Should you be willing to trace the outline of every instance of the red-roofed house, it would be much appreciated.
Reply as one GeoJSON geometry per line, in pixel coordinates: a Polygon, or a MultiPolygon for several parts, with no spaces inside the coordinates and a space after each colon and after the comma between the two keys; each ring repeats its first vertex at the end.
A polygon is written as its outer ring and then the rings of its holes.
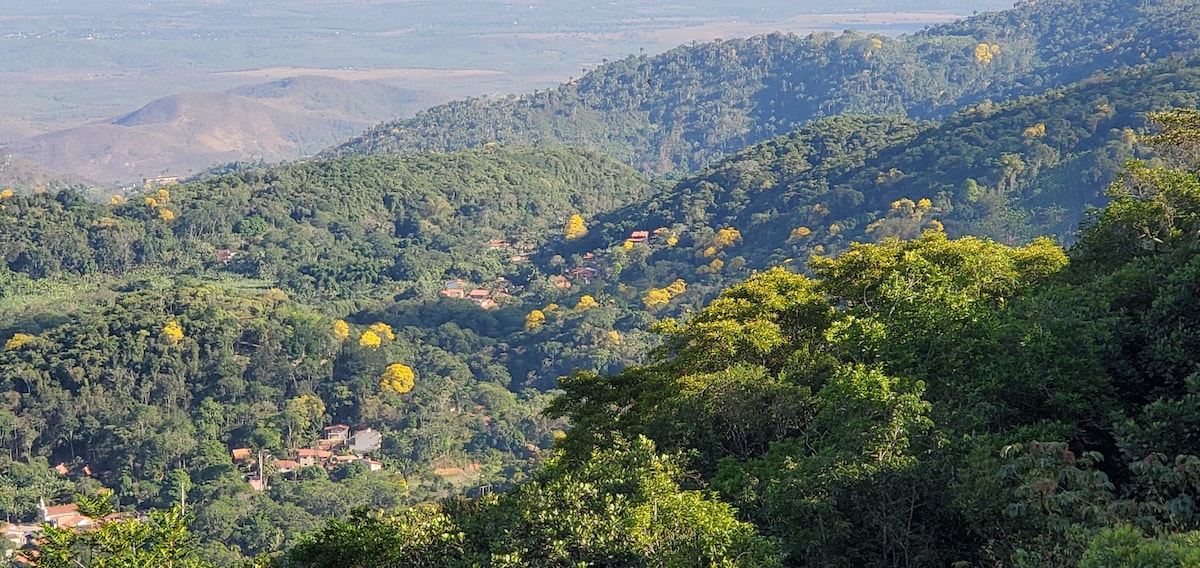
{"type": "Polygon", "coordinates": [[[590,267],[582,267],[572,270],[571,274],[574,279],[589,283],[594,280],[599,276],[599,272],[596,268],[590,267]]]}
{"type": "Polygon", "coordinates": [[[348,425],[342,424],[336,424],[324,428],[324,439],[329,440],[339,440],[343,441],[349,438],[351,429],[348,425]]]}
{"type": "Polygon", "coordinates": [[[572,285],[570,281],[564,276],[559,275],[551,276],[551,281],[557,288],[564,289],[570,288],[572,285]]]}
{"type": "Polygon", "coordinates": [[[3,538],[11,543],[10,549],[17,549],[26,544],[29,536],[39,534],[42,530],[41,526],[33,525],[21,525],[10,523],[5,523],[3,534],[3,538]]]}
{"type": "Polygon", "coordinates": [[[333,454],[329,451],[310,449],[296,449],[296,460],[300,467],[307,467],[315,465],[323,465],[333,454]]]}
{"type": "Polygon", "coordinates": [[[39,522],[58,527],[69,527],[86,526],[92,524],[92,520],[80,514],[77,505],[73,504],[53,506],[46,507],[44,500],[39,500],[39,522]]]}
{"type": "Polygon", "coordinates": [[[291,460],[278,460],[275,462],[279,472],[283,473],[287,473],[292,471],[300,467],[299,461],[291,460]]]}
{"type": "Polygon", "coordinates": [[[455,299],[465,299],[465,291],[459,287],[454,289],[445,289],[440,291],[440,294],[444,297],[455,299]]]}
{"type": "Polygon", "coordinates": [[[649,237],[649,231],[633,231],[630,236],[627,240],[634,243],[639,243],[646,242],[649,237]]]}
{"type": "Polygon", "coordinates": [[[480,288],[471,290],[468,294],[468,298],[474,301],[482,301],[490,297],[491,293],[489,290],[480,288]]]}
{"type": "Polygon", "coordinates": [[[245,461],[250,459],[252,455],[252,450],[249,448],[238,448],[232,450],[232,457],[233,461],[238,462],[245,461]]]}
{"type": "Polygon", "coordinates": [[[66,463],[60,463],[54,468],[57,473],[61,476],[66,476],[69,472],[69,470],[65,464],[66,463]]]}

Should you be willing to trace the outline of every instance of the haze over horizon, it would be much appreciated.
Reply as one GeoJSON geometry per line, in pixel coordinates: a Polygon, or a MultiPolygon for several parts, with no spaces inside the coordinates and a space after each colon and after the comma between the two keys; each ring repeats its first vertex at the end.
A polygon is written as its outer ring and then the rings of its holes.
{"type": "Polygon", "coordinates": [[[156,98],[190,90],[220,91],[290,76],[314,74],[357,80],[379,80],[454,97],[517,92],[557,84],[606,60],[641,52],[653,54],[682,43],[771,32],[857,29],[894,35],[974,12],[1010,7],[1010,0],[881,2],[877,0],[817,1],[800,6],[779,0],[736,3],[701,1],[689,5],[663,2],[473,2],[462,0],[432,3],[408,0],[361,2],[323,0],[254,2],[150,2],[60,0],[56,2],[15,2],[0,19],[0,92],[8,109],[0,118],[0,141],[127,113],[156,98]]]}

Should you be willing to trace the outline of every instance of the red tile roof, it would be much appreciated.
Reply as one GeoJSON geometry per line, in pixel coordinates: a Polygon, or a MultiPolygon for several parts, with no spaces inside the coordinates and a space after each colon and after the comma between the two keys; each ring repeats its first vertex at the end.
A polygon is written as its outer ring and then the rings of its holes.
{"type": "Polygon", "coordinates": [[[66,505],[62,505],[46,507],[46,515],[48,519],[61,516],[74,515],[78,513],[78,506],[74,504],[70,504],[66,505]]]}

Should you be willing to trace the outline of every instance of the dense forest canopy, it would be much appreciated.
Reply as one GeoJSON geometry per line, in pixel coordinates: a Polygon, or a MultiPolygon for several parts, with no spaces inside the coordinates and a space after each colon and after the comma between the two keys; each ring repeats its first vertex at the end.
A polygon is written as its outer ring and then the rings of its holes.
{"type": "Polygon", "coordinates": [[[330,155],[460,149],[495,142],[511,144],[563,144],[597,149],[646,171],[662,173],[693,170],[742,147],[786,133],[817,118],[848,114],[901,114],[923,119],[943,117],[967,105],[1037,93],[1081,80],[1095,73],[1169,59],[1196,50],[1200,18],[1186,1],[1097,0],[1066,0],[1046,2],[1021,1],[1012,10],[983,14],[898,38],[852,32],[800,36],[776,34],[682,46],[657,56],[632,56],[602,65],[554,89],[529,94],[456,101],[421,112],[416,117],[383,124],[326,153],[330,155]]]}
{"type": "Polygon", "coordinates": [[[290,553],[287,566],[333,566],[337,555],[380,557],[389,565],[521,565],[858,566],[910,565],[1115,566],[1192,566],[1200,557],[1200,518],[1195,513],[1197,446],[1191,431],[1196,415],[1195,287],[1200,186],[1194,143],[1200,139],[1200,114],[1189,111],[1154,115],[1165,130],[1153,143],[1171,143],[1171,167],[1133,163],[1112,191],[1114,202],[1090,221],[1077,244],[1067,251],[1044,239],[1016,248],[972,237],[953,240],[934,230],[914,240],[855,245],[842,256],[813,258],[810,277],[772,269],[728,290],[686,321],[659,324],[666,341],[649,363],[609,375],[578,373],[563,381],[564,393],[549,406],[548,415],[569,417],[573,426],[539,480],[499,498],[453,504],[396,517],[361,516],[335,522],[290,553]],[[736,519],[754,524],[758,537],[740,536],[739,524],[680,487],[642,481],[648,457],[631,459],[640,450],[693,472],[686,484],[736,507],[736,519]],[[653,486],[669,492],[659,498],[673,507],[655,528],[624,519],[653,486]],[[573,485],[596,471],[609,472],[595,483],[609,498],[591,505],[591,492],[573,485]],[[567,529],[549,515],[581,508],[586,521],[567,529]],[[464,539],[451,548],[429,534],[448,530],[464,539]],[[681,540],[663,539],[658,531],[668,527],[694,535],[681,540]],[[593,526],[626,528],[616,537],[593,526]],[[645,538],[663,548],[638,549],[645,538]],[[687,503],[686,521],[673,506],[687,503]],[[602,514],[608,522],[592,525],[593,514],[602,514]],[[706,542],[707,554],[689,547],[706,542]]]}
{"type": "Polygon", "coordinates": [[[462,101],[389,126],[320,159],[276,166],[234,164],[178,185],[147,184],[131,194],[94,199],[77,188],[0,190],[0,508],[17,533],[66,506],[89,531],[60,526],[25,544],[39,565],[336,566],[1033,566],[1193,565],[1200,554],[1197,514],[1195,271],[1200,212],[1200,119],[1198,95],[1194,16],[1185,2],[1033,2],[898,39],[857,35],[767,36],[682,47],[664,56],[614,61],[559,89],[520,98],[462,101]],[[672,171],[676,179],[651,179],[638,171],[672,171]]]}

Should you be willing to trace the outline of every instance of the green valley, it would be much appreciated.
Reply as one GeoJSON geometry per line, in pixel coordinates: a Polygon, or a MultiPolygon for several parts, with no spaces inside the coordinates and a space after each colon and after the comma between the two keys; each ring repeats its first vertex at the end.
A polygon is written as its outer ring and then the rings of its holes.
{"type": "Polygon", "coordinates": [[[1200,288],[1200,53],[1195,12],[1183,1],[1061,0],[1025,3],[895,38],[860,33],[758,36],[681,46],[664,54],[611,61],[557,88],[526,95],[459,100],[379,127],[311,159],[275,165],[234,162],[183,180],[161,176],[117,196],[24,172],[25,184],[0,191],[0,500],[13,566],[434,567],[1171,566],[1200,566],[1197,297],[1200,288]]]}

